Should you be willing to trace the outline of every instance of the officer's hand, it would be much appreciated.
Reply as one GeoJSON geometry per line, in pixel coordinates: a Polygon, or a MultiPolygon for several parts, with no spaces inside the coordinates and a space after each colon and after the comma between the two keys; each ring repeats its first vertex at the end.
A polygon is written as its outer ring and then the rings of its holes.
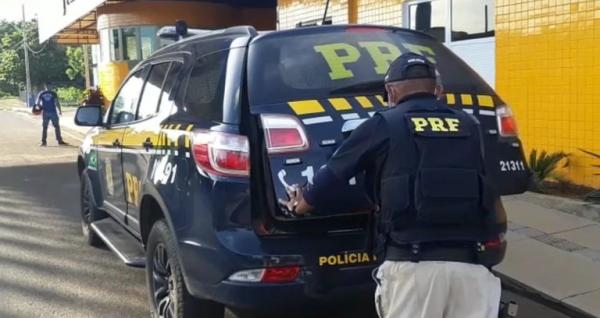
{"type": "Polygon", "coordinates": [[[298,185],[294,185],[286,188],[287,193],[290,200],[279,199],[279,203],[285,207],[288,211],[297,216],[305,215],[312,210],[312,206],[311,206],[304,200],[303,195],[303,188],[298,185]]]}

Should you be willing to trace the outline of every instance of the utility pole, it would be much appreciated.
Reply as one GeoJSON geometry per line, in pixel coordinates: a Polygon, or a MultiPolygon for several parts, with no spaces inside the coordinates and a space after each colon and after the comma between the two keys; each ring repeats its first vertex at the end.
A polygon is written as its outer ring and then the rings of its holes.
{"type": "Polygon", "coordinates": [[[27,44],[27,37],[25,25],[26,21],[25,14],[25,6],[26,5],[22,4],[22,13],[23,23],[22,27],[23,45],[25,62],[26,80],[26,105],[29,106],[31,105],[29,104],[32,93],[30,74],[29,57],[29,50],[27,44]]]}

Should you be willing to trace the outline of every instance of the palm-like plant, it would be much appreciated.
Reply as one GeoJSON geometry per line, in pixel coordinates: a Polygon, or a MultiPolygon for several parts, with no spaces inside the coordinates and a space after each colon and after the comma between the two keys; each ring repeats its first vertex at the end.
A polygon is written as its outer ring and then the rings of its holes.
{"type": "Polygon", "coordinates": [[[559,163],[565,158],[565,162],[561,167],[567,167],[569,163],[568,158],[568,154],[564,152],[559,152],[547,153],[546,151],[542,151],[538,154],[537,150],[533,149],[530,154],[529,159],[529,167],[533,173],[534,183],[535,186],[539,186],[540,183],[550,177],[554,176],[554,171],[559,167],[559,163]]]}
{"type": "MultiPolygon", "coordinates": [[[[597,190],[590,193],[586,196],[586,199],[595,202],[600,202],[600,190],[597,190]]],[[[583,152],[587,154],[600,160],[600,154],[594,153],[594,152],[582,149],[578,149],[583,152]]],[[[600,164],[593,164],[592,166],[596,168],[600,168],[600,164]]],[[[600,176],[600,172],[597,172],[592,175],[599,176],[600,176]]]]}

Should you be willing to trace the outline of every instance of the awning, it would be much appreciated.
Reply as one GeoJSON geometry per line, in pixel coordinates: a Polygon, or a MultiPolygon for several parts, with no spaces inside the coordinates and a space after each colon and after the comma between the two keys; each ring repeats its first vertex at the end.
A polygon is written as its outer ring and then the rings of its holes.
{"type": "Polygon", "coordinates": [[[38,15],[39,23],[39,40],[41,44],[51,38],[62,44],[95,44],[99,42],[99,39],[96,26],[96,8],[104,4],[109,3],[121,2],[123,1],[111,0],[45,0],[43,6],[43,10],[40,10],[38,15]]]}
{"type": "MultiPolygon", "coordinates": [[[[84,44],[99,44],[99,39],[97,28],[97,8],[101,6],[137,0],[39,0],[40,6],[44,6],[38,10],[39,34],[39,40],[41,44],[51,38],[61,44],[73,45],[84,44]]],[[[210,2],[226,4],[234,6],[242,6],[259,8],[276,6],[276,0],[186,0],[192,2],[210,2]]]]}

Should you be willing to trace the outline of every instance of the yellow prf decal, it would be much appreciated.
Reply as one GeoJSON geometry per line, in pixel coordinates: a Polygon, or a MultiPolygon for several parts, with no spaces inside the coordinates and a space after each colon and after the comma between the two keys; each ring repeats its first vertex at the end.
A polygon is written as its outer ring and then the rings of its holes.
{"type": "Polygon", "coordinates": [[[435,63],[435,52],[430,48],[422,45],[406,43],[403,46],[407,48],[402,50],[393,43],[381,41],[363,41],[356,43],[331,43],[319,45],[313,48],[315,52],[321,54],[329,69],[328,77],[332,80],[338,80],[354,78],[355,74],[351,68],[355,63],[364,63],[360,61],[364,53],[369,57],[374,66],[373,70],[375,74],[382,75],[386,73],[390,63],[403,53],[409,51],[424,55],[430,62],[435,63]]]}
{"type": "Polygon", "coordinates": [[[140,193],[140,183],[139,179],[135,176],[127,172],[125,174],[126,183],[127,201],[127,202],[134,205],[134,206],[138,206],[140,193]]]}
{"type": "Polygon", "coordinates": [[[112,170],[112,165],[111,160],[107,158],[104,163],[105,171],[106,185],[106,189],[108,196],[113,196],[114,194],[114,186],[112,170]]]}
{"type": "Polygon", "coordinates": [[[454,118],[422,117],[414,117],[410,119],[412,120],[414,126],[414,130],[417,132],[431,131],[436,132],[458,132],[460,129],[460,120],[454,118]]]}
{"type": "Polygon", "coordinates": [[[365,252],[356,252],[354,253],[346,253],[334,255],[324,256],[320,256],[318,260],[319,266],[328,266],[349,265],[370,263],[376,261],[376,256],[372,255],[372,256],[365,252]]]}

